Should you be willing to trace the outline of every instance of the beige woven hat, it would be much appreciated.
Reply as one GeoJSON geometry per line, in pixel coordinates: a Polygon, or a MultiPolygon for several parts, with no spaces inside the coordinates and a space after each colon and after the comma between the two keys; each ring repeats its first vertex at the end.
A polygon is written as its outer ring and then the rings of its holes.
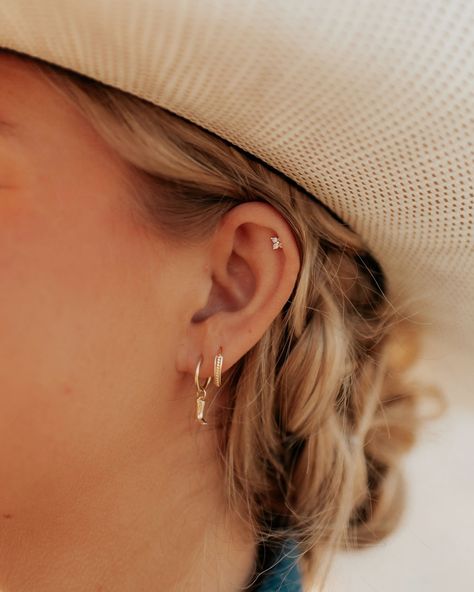
{"type": "Polygon", "coordinates": [[[474,354],[474,2],[463,0],[160,0],[0,0],[0,45],[67,67],[149,100],[208,129],[272,165],[330,207],[362,236],[385,270],[394,305],[409,297],[411,319],[426,326],[430,366],[453,371],[453,362],[457,363],[457,377],[468,381],[474,354]]]}

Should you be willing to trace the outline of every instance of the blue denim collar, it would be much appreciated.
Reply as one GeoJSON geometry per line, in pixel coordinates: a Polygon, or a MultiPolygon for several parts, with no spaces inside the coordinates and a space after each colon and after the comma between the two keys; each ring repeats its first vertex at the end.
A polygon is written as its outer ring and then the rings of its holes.
{"type": "Polygon", "coordinates": [[[300,570],[297,562],[298,552],[298,547],[297,543],[294,539],[289,538],[280,546],[276,555],[270,555],[270,560],[266,569],[259,579],[258,586],[254,588],[254,592],[302,592],[302,583],[300,570]]]}

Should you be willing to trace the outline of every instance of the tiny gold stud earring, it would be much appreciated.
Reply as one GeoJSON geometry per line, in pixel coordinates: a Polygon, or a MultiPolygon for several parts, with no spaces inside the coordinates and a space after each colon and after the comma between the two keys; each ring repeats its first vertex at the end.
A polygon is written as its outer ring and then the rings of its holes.
{"type": "Polygon", "coordinates": [[[202,355],[198,362],[195,373],[195,383],[197,391],[196,408],[196,419],[202,424],[207,425],[207,422],[204,418],[204,413],[206,397],[206,389],[210,383],[213,377],[208,377],[205,382],[204,385],[200,385],[199,380],[199,372],[202,360],[202,355]]]}
{"type": "Polygon", "coordinates": [[[271,238],[273,245],[273,250],[280,248],[283,248],[282,244],[280,240],[277,236],[273,236],[269,238],[271,238]]]}
{"type": "Polygon", "coordinates": [[[221,349],[220,347],[219,352],[215,357],[214,362],[214,382],[217,387],[221,386],[221,377],[223,361],[222,348],[221,349]]]}

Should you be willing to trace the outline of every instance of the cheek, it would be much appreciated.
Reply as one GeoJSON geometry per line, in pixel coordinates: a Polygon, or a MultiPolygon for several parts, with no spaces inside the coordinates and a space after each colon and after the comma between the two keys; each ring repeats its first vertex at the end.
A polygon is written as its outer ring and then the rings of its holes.
{"type": "Polygon", "coordinates": [[[59,498],[75,485],[79,473],[86,473],[89,480],[102,477],[113,456],[123,453],[118,444],[126,432],[128,423],[140,411],[135,408],[130,377],[149,370],[154,347],[152,333],[147,323],[152,314],[152,298],[146,274],[137,262],[146,257],[146,251],[127,229],[123,217],[103,194],[69,192],[68,199],[57,187],[44,185],[44,189],[0,190],[0,482],[9,486],[0,488],[0,506],[18,510],[34,499],[47,498],[52,503],[52,483],[59,498]],[[105,445],[98,444],[98,434],[105,445]]]}

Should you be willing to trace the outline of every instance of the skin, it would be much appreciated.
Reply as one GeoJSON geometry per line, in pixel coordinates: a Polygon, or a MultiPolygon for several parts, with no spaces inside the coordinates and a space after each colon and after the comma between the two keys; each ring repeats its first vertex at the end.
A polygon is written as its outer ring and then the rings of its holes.
{"type": "MultiPolygon", "coordinates": [[[[214,356],[222,345],[225,372],[259,340],[292,292],[300,264],[296,242],[285,219],[270,204],[243,203],[224,216],[215,234],[193,248],[168,244],[165,237],[152,239],[132,221],[123,182],[126,166],[111,152],[78,111],[20,58],[0,54],[0,484],[0,589],[10,592],[140,591],[237,591],[243,587],[252,571],[256,546],[238,514],[225,513],[223,481],[216,458],[216,431],[195,421],[194,371],[202,354],[201,381],[213,374],[214,356]],[[270,236],[278,235],[285,248],[272,250],[270,236]]],[[[217,388],[209,386],[208,401],[217,388]]],[[[206,417],[212,424],[212,409],[206,417]]]]}

